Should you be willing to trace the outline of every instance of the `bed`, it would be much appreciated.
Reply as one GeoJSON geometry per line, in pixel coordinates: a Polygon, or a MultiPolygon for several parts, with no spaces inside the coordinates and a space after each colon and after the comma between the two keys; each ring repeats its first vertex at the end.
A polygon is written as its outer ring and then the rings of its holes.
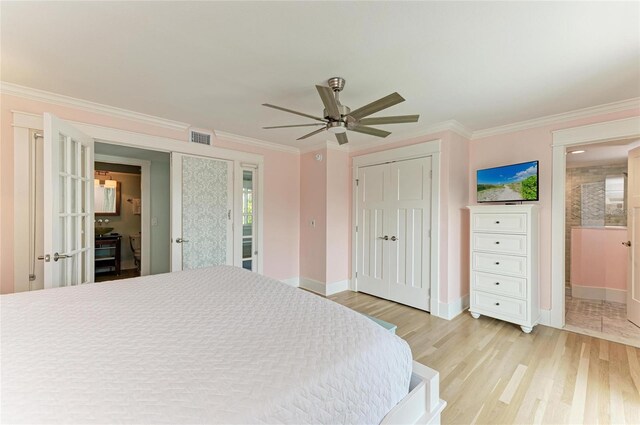
{"type": "Polygon", "coordinates": [[[218,267],[49,290],[1,296],[1,423],[437,423],[444,404],[438,397],[438,377],[435,371],[413,362],[408,344],[372,321],[343,306],[269,278],[232,267],[218,267]]]}

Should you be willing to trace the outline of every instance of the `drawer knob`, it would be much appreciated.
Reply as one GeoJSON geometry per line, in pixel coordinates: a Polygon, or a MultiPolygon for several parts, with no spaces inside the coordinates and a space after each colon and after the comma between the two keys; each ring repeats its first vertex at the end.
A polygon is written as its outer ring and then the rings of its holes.
{"type": "Polygon", "coordinates": [[[498,306],[501,304],[498,302],[496,302],[495,305],[498,306]]]}
{"type": "Polygon", "coordinates": [[[496,241],[495,244],[498,245],[501,243],[498,241],[496,241]]]}
{"type": "Polygon", "coordinates": [[[500,285],[500,282],[495,282],[495,285],[500,285]]]}
{"type": "Polygon", "coordinates": [[[500,224],[500,221],[496,221],[495,224],[500,224]]]}
{"type": "Polygon", "coordinates": [[[501,263],[499,262],[495,262],[495,265],[499,265],[501,263]]]}

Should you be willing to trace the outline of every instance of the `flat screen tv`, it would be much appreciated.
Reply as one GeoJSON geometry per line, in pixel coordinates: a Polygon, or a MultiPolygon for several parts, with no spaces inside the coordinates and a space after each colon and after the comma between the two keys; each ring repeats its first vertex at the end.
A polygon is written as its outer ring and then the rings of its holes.
{"type": "Polygon", "coordinates": [[[520,163],[485,169],[477,170],[477,199],[478,203],[489,202],[508,202],[539,201],[538,170],[538,161],[529,161],[531,162],[520,163]]]}

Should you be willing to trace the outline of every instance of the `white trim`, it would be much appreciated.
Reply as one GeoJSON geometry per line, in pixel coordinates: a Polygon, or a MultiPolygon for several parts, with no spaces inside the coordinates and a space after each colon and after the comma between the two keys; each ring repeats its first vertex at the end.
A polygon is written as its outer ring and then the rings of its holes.
{"type": "Polygon", "coordinates": [[[352,183],[353,187],[352,194],[352,274],[349,284],[349,289],[357,292],[357,280],[356,276],[357,266],[357,237],[356,230],[358,215],[357,211],[358,189],[356,182],[359,167],[378,164],[390,161],[396,161],[431,156],[432,160],[431,225],[431,245],[430,250],[431,254],[430,281],[430,313],[435,316],[440,317],[440,305],[439,301],[440,287],[440,272],[439,268],[440,262],[440,194],[441,190],[440,175],[440,154],[442,141],[438,139],[423,143],[352,157],[352,183]]]}
{"type": "MultiPolygon", "coordinates": [[[[239,161],[262,164],[264,163],[263,155],[192,143],[183,140],[151,135],[75,121],[65,120],[83,132],[100,142],[108,143],[162,152],[173,152],[239,161]]],[[[43,115],[17,111],[12,111],[14,116],[13,126],[29,128],[43,131],[43,115]]]]}
{"type": "Polygon", "coordinates": [[[344,291],[349,290],[349,280],[344,280],[325,284],[325,283],[308,278],[302,277],[292,278],[281,280],[285,283],[295,287],[299,287],[305,289],[323,296],[330,296],[344,291]]]}
{"type": "Polygon", "coordinates": [[[551,259],[551,307],[549,319],[549,326],[563,328],[565,324],[565,232],[566,148],[573,145],[594,143],[622,138],[640,137],[640,117],[632,117],[625,119],[605,122],[559,130],[552,132],[553,140],[552,146],[553,152],[552,186],[551,259]]]}
{"type": "Polygon", "coordinates": [[[571,295],[573,298],[577,298],[595,300],[601,300],[620,303],[626,303],[627,291],[618,289],[599,287],[594,287],[579,285],[571,285],[572,290],[571,295]]]}
{"type": "Polygon", "coordinates": [[[307,278],[303,277],[300,277],[298,287],[311,291],[323,296],[326,296],[326,285],[322,282],[307,278]]]}
{"type": "MultiPolygon", "coordinates": [[[[117,156],[98,154],[94,154],[94,162],[102,162],[116,164],[136,165],[141,167],[141,224],[141,257],[140,272],[141,276],[149,275],[150,271],[151,245],[150,241],[151,229],[151,178],[150,173],[151,161],[117,156]]],[[[128,250],[129,245],[127,242],[125,245],[128,250]]]]}
{"type": "Polygon", "coordinates": [[[68,107],[71,107],[85,111],[133,121],[179,131],[185,131],[189,128],[189,124],[181,122],[157,117],[133,111],[67,96],[46,91],[23,86],[11,83],[0,81],[0,93],[25,98],[31,100],[68,107]]]}
{"type": "Polygon", "coordinates": [[[624,119],[599,123],[577,127],[553,131],[553,146],[567,146],[584,143],[600,143],[615,140],[620,140],[637,137],[640,133],[640,117],[637,116],[624,119]]]}
{"type": "Polygon", "coordinates": [[[527,129],[544,126],[545,125],[560,123],[600,114],[612,113],[640,107],[640,98],[633,98],[626,100],[620,101],[576,110],[542,117],[490,128],[474,131],[471,137],[472,140],[479,139],[496,135],[515,132],[527,129]]]}
{"type": "Polygon", "coordinates": [[[326,284],[325,293],[326,296],[328,296],[339,293],[345,291],[349,289],[349,281],[347,278],[346,280],[338,281],[326,284]]]}
{"type": "Polygon", "coordinates": [[[308,144],[302,145],[298,148],[298,153],[302,154],[318,150],[327,149],[335,150],[339,151],[352,152],[348,144],[344,145],[340,145],[337,141],[326,140],[324,141],[312,144],[308,144]]]}
{"type": "Polygon", "coordinates": [[[469,294],[468,294],[450,303],[439,302],[439,317],[447,320],[451,320],[461,314],[468,309],[470,304],[469,299],[469,294]]]}
{"type": "Polygon", "coordinates": [[[298,277],[291,277],[293,278],[283,279],[280,281],[292,287],[299,287],[300,285],[300,278],[298,277]]]}
{"type": "Polygon", "coordinates": [[[272,150],[285,152],[298,154],[300,151],[298,148],[286,145],[266,141],[245,136],[242,136],[231,133],[216,130],[214,133],[215,135],[214,144],[215,146],[215,140],[222,139],[233,142],[262,148],[272,150]]]}
{"type": "Polygon", "coordinates": [[[540,309],[540,316],[538,322],[538,324],[547,326],[551,326],[550,321],[551,314],[551,310],[540,309]]]}

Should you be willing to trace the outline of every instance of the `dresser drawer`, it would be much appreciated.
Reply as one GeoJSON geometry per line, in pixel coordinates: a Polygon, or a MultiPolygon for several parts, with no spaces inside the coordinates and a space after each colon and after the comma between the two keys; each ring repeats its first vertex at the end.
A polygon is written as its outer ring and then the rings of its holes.
{"type": "Polygon", "coordinates": [[[490,232],[526,233],[527,229],[527,214],[523,213],[477,213],[473,215],[472,231],[490,232]]]}
{"type": "Polygon", "coordinates": [[[473,295],[471,302],[471,310],[480,313],[495,315],[496,318],[502,318],[520,321],[526,321],[527,317],[527,302],[523,300],[514,299],[498,295],[486,293],[477,290],[473,295]]]}
{"type": "Polygon", "coordinates": [[[526,277],[527,271],[527,258],[515,256],[477,252],[472,252],[472,266],[474,271],[482,271],[499,274],[504,274],[522,277],[526,277]]]}
{"type": "Polygon", "coordinates": [[[527,279],[494,274],[477,272],[472,273],[471,281],[472,289],[479,291],[489,292],[494,294],[525,299],[527,295],[527,279]]]}
{"type": "Polygon", "coordinates": [[[500,253],[504,253],[516,255],[526,255],[527,251],[527,235],[488,233],[473,233],[472,249],[500,253]]]}

